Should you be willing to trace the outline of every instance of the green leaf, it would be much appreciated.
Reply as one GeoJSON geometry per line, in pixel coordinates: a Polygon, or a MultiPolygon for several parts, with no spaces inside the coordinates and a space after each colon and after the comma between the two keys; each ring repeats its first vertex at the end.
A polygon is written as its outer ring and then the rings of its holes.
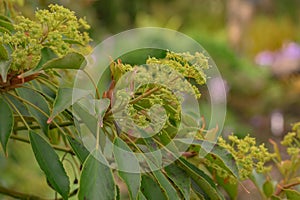
{"type": "Polygon", "coordinates": [[[224,189],[231,199],[236,199],[238,194],[238,183],[233,183],[227,182],[222,178],[218,176],[216,176],[216,180],[218,185],[224,189]]]}
{"type": "Polygon", "coordinates": [[[83,66],[85,66],[85,57],[82,55],[78,53],[74,52],[72,52],[61,58],[56,58],[51,60],[43,65],[43,69],[79,69],[83,66]]]}
{"type": "Polygon", "coordinates": [[[185,170],[194,181],[201,189],[201,190],[205,192],[209,198],[216,200],[219,199],[217,200],[223,199],[223,196],[221,195],[217,189],[215,184],[212,179],[201,170],[195,166],[184,159],[183,158],[179,158],[177,161],[177,164],[185,170]]]}
{"type": "Polygon", "coordinates": [[[40,167],[44,172],[45,173],[48,180],[51,185],[63,198],[64,199],[68,199],[69,189],[70,191],[69,183],[69,179],[58,156],[48,142],[45,140],[39,135],[31,130],[30,129],[29,133],[31,145],[36,159],[40,167]]]}
{"type": "Polygon", "coordinates": [[[31,114],[37,121],[41,127],[43,131],[47,136],[48,134],[49,126],[47,123],[47,117],[45,114],[49,115],[50,113],[49,107],[48,104],[43,96],[39,93],[35,91],[28,88],[17,88],[16,90],[20,97],[24,99],[32,104],[36,106],[36,107],[34,107],[31,105],[27,104],[28,109],[31,114]],[[36,108],[37,106],[40,110],[39,110],[36,108]]]}
{"type": "Polygon", "coordinates": [[[138,196],[138,198],[136,199],[141,200],[148,200],[146,198],[141,191],[139,191],[138,196]]]}
{"type": "Polygon", "coordinates": [[[199,129],[199,125],[193,116],[191,116],[187,114],[182,114],[182,115],[181,119],[184,126],[189,127],[193,127],[199,129]]]}
{"type": "Polygon", "coordinates": [[[21,114],[22,116],[31,117],[31,116],[26,106],[18,99],[13,96],[9,95],[6,95],[6,99],[7,97],[11,102],[21,114]]]}
{"type": "Polygon", "coordinates": [[[201,147],[201,153],[203,153],[208,158],[209,155],[214,158],[214,163],[217,160],[221,161],[224,165],[221,167],[225,167],[228,170],[237,178],[239,177],[238,168],[234,159],[234,158],[230,152],[224,148],[218,145],[206,140],[198,140],[196,139],[191,142],[190,141],[186,141],[183,139],[181,139],[177,140],[184,143],[188,142],[187,143],[201,147]],[[210,149],[210,152],[206,152],[205,148],[206,149],[210,149]]]}
{"type": "Polygon", "coordinates": [[[2,81],[5,83],[7,80],[7,74],[11,64],[12,60],[9,55],[9,53],[5,47],[6,46],[3,46],[0,42],[0,74],[2,78],[2,81]]]}
{"type": "MultiPolygon", "coordinates": [[[[165,195],[168,199],[180,199],[176,190],[170,182],[165,176],[160,169],[157,170],[158,167],[156,159],[153,160],[153,159],[146,158],[146,161],[152,172],[152,173],[160,186],[165,195]]],[[[157,158],[155,154],[151,153],[155,159],[156,157],[157,158]]]]}
{"type": "Polygon", "coordinates": [[[171,152],[173,153],[173,156],[180,157],[180,154],[178,148],[172,139],[169,135],[168,132],[163,132],[163,133],[158,135],[159,138],[162,143],[165,147],[166,148],[171,152]]]}
{"type": "Polygon", "coordinates": [[[0,32],[2,33],[6,33],[10,35],[11,35],[11,32],[7,29],[3,27],[0,27],[0,32]]]}
{"type": "Polygon", "coordinates": [[[142,139],[145,144],[149,150],[150,150],[145,159],[147,162],[152,161],[150,162],[154,164],[158,167],[156,167],[152,170],[156,170],[162,166],[162,156],[163,156],[161,151],[159,151],[159,147],[158,146],[153,139],[154,138],[148,137],[146,138],[143,132],[146,132],[143,130],[139,130],[140,133],[142,133],[142,135],[144,138],[142,139]]]}
{"type": "Polygon", "coordinates": [[[101,123],[106,112],[110,105],[110,99],[106,98],[102,98],[104,99],[95,99],[91,102],[95,104],[95,113],[97,117],[97,118],[101,123]]]}
{"type": "MultiPolygon", "coordinates": [[[[159,185],[150,177],[146,175],[143,175],[142,178],[141,186],[141,190],[144,196],[147,200],[163,200],[167,199],[163,192],[162,191],[159,185]]],[[[138,199],[142,199],[144,198],[140,198],[138,199]]]]}
{"type": "Polygon", "coordinates": [[[77,103],[76,102],[73,106],[73,113],[77,115],[79,119],[78,120],[83,122],[91,132],[92,133],[95,135],[96,135],[97,123],[97,118],[89,113],[88,111],[79,104],[77,103]]]}
{"type": "Polygon", "coordinates": [[[81,101],[73,105],[73,110],[75,114],[80,118],[78,120],[84,121],[83,122],[94,135],[96,135],[97,125],[99,121],[101,127],[102,123],[102,121],[105,114],[110,104],[110,100],[106,98],[103,99],[90,99],[92,100],[85,99],[81,99],[85,101],[81,101]]]}
{"type": "MultiPolygon", "coordinates": [[[[145,158],[145,160],[150,168],[154,177],[158,183],[166,197],[169,199],[180,199],[179,194],[172,184],[164,174],[161,170],[162,166],[162,155],[160,151],[155,151],[156,147],[156,143],[153,142],[155,141],[151,141],[150,138],[144,138],[143,140],[149,149],[150,151],[145,158]]],[[[143,136],[143,132],[141,129],[140,131],[143,136]]]]}
{"type": "Polygon", "coordinates": [[[300,192],[296,191],[297,190],[285,189],[284,191],[286,195],[287,199],[292,200],[299,200],[300,198],[300,192]]]}
{"type": "Polygon", "coordinates": [[[226,168],[237,178],[239,177],[238,167],[237,166],[233,156],[232,155],[229,151],[222,147],[217,144],[216,143],[213,148],[209,153],[209,154],[214,156],[219,159],[224,163],[226,168]]]}
{"type": "Polygon", "coordinates": [[[52,128],[54,129],[50,129],[48,132],[48,138],[50,143],[55,145],[59,145],[61,137],[61,136],[60,132],[58,128],[52,128]]]}
{"type": "Polygon", "coordinates": [[[273,193],[274,192],[274,188],[272,182],[270,180],[266,180],[264,184],[263,185],[263,191],[266,196],[266,197],[270,197],[273,193]]]}
{"type": "MultiPolygon", "coordinates": [[[[222,169],[226,170],[228,173],[228,175],[231,174],[237,179],[239,174],[238,173],[237,166],[233,157],[227,150],[223,148],[216,144],[211,151],[211,152],[206,155],[205,158],[209,160],[213,163],[217,165],[222,169]]],[[[231,199],[235,199],[237,195],[238,191],[238,184],[236,183],[229,183],[223,176],[222,178],[218,176],[218,173],[216,173],[216,181],[227,193],[229,195],[231,199]]],[[[208,168],[212,174],[214,169],[213,169],[209,167],[208,168]]],[[[200,150],[204,151],[203,149],[200,150]]]]}
{"type": "Polygon", "coordinates": [[[112,82],[111,76],[111,72],[109,68],[103,68],[103,69],[101,68],[99,72],[96,73],[102,74],[101,78],[98,83],[97,88],[101,96],[103,95],[103,93],[109,89],[110,85],[112,82]]]}
{"type": "Polygon", "coordinates": [[[0,140],[2,147],[3,151],[6,153],[7,146],[8,140],[12,132],[14,124],[14,120],[13,113],[9,105],[0,97],[0,140]]]}
{"type": "Polygon", "coordinates": [[[184,198],[185,199],[190,199],[190,191],[191,183],[190,178],[186,172],[181,168],[174,164],[172,164],[164,168],[168,176],[174,183],[177,186],[184,198]]]}
{"type": "Polygon", "coordinates": [[[260,189],[262,193],[263,184],[264,184],[266,180],[266,176],[264,174],[258,173],[254,170],[253,169],[251,176],[249,177],[252,182],[256,185],[256,187],[260,189]]]}
{"type": "Polygon", "coordinates": [[[0,19],[4,21],[10,22],[11,24],[11,19],[8,17],[4,15],[0,14],[0,19]]]}
{"type": "MultiPolygon", "coordinates": [[[[150,144],[150,140],[144,139],[145,142],[150,150],[150,155],[152,156],[147,155],[146,161],[148,165],[152,171],[152,173],[162,189],[168,199],[180,199],[180,198],[177,191],[166,177],[162,172],[161,169],[157,170],[160,165],[161,167],[161,162],[160,160],[162,159],[161,154],[157,154],[153,152],[154,148],[154,146],[150,144]]],[[[174,154],[178,151],[176,147],[169,137],[166,137],[166,134],[162,134],[160,138],[163,142],[169,143],[169,148],[171,145],[171,150],[174,154]]],[[[146,134],[142,129],[140,129],[140,133],[144,136],[146,136],[147,132],[146,134]]]]}
{"type": "MultiPolygon", "coordinates": [[[[44,94],[42,95],[46,97],[45,98],[51,101],[52,102],[53,102],[56,96],[57,90],[54,86],[50,86],[47,84],[41,82],[35,79],[36,80],[32,80],[31,83],[35,90],[37,90],[40,94],[44,94]]],[[[41,74],[38,76],[42,76],[41,74]]],[[[44,77],[47,78],[49,77],[44,77]]]]}
{"type": "Polygon", "coordinates": [[[116,198],[114,199],[119,200],[121,199],[120,193],[120,189],[118,185],[114,185],[116,186],[116,198]]]}
{"type": "Polygon", "coordinates": [[[165,194],[168,198],[169,199],[175,200],[179,200],[180,198],[176,190],[170,182],[164,175],[160,170],[157,170],[152,172],[156,179],[159,184],[164,192],[165,192],[165,194]]]}
{"type": "Polygon", "coordinates": [[[78,141],[74,138],[70,137],[72,136],[67,135],[67,138],[72,148],[76,155],[79,159],[82,165],[86,159],[89,155],[90,154],[89,152],[82,143],[78,141]]]}
{"type": "Polygon", "coordinates": [[[89,156],[86,160],[83,167],[81,176],[80,183],[78,198],[80,200],[93,200],[97,199],[114,200],[116,196],[116,189],[114,180],[112,172],[107,162],[102,154],[99,150],[94,150],[89,156]]]}
{"type": "Polygon", "coordinates": [[[135,157],[134,153],[122,139],[118,138],[117,137],[114,141],[113,149],[114,155],[118,168],[118,173],[119,175],[126,184],[128,188],[131,200],[132,199],[137,199],[138,193],[140,189],[141,181],[141,176],[139,162],[137,158],[135,157]]]}
{"type": "Polygon", "coordinates": [[[41,51],[41,58],[39,62],[36,67],[33,68],[33,69],[26,72],[20,75],[22,76],[19,77],[25,77],[33,74],[41,70],[42,69],[44,64],[51,61],[52,60],[56,58],[57,58],[57,56],[52,49],[48,48],[49,47],[44,47],[41,51]]]}
{"type": "Polygon", "coordinates": [[[192,185],[191,190],[192,188],[191,193],[191,195],[195,195],[194,194],[199,198],[195,198],[198,199],[203,200],[210,199],[210,197],[204,192],[202,188],[200,188],[198,184],[192,179],[191,180],[191,187],[192,185]]]}
{"type": "Polygon", "coordinates": [[[49,118],[47,121],[47,123],[51,123],[54,118],[60,113],[71,106],[72,105],[77,102],[84,97],[88,95],[89,95],[89,91],[75,88],[59,88],[55,99],[54,102],[53,109],[49,118]]]}
{"type": "Polygon", "coordinates": [[[281,200],[281,198],[277,196],[273,195],[269,198],[272,200],[281,200]]]}
{"type": "Polygon", "coordinates": [[[1,60],[0,63],[0,74],[4,83],[7,81],[7,74],[11,64],[11,60],[1,60]]]}
{"type": "Polygon", "coordinates": [[[13,31],[14,29],[13,24],[11,22],[6,20],[2,18],[0,18],[0,27],[3,27],[9,30],[9,31],[13,31]]]}
{"type": "Polygon", "coordinates": [[[279,162],[283,161],[282,160],[279,148],[276,142],[271,139],[269,139],[269,141],[273,146],[274,152],[278,161],[279,162]]]}
{"type": "Polygon", "coordinates": [[[38,64],[35,68],[35,70],[42,68],[44,64],[52,60],[53,59],[57,58],[57,56],[53,50],[47,47],[44,47],[41,51],[41,58],[38,64]]]}
{"type": "Polygon", "coordinates": [[[0,59],[3,60],[8,60],[9,58],[8,52],[7,51],[5,47],[0,43],[0,59]]]}

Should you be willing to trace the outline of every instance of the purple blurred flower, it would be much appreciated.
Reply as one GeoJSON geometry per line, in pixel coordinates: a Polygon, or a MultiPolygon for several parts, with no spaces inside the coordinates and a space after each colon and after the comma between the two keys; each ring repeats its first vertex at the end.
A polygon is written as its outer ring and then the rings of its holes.
{"type": "Polygon", "coordinates": [[[264,52],[260,52],[255,58],[255,63],[262,66],[271,66],[273,63],[275,59],[275,53],[271,51],[262,51],[264,52]]]}
{"type": "Polygon", "coordinates": [[[300,71],[300,45],[294,42],[290,42],[285,44],[284,44],[282,48],[280,50],[276,51],[263,51],[258,54],[255,58],[256,65],[257,64],[263,66],[267,66],[271,67],[271,71],[276,75],[282,76],[285,75],[298,71],[300,71]]]}
{"type": "Polygon", "coordinates": [[[279,56],[285,57],[291,59],[300,59],[300,45],[296,44],[298,43],[291,42],[286,45],[284,46],[283,47],[280,53],[281,55],[279,56]]]}

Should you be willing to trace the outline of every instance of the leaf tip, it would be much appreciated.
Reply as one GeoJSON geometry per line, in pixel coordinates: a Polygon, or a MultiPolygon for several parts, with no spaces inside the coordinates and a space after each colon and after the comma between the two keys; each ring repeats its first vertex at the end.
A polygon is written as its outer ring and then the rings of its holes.
{"type": "MultiPolygon", "coordinates": [[[[2,149],[5,157],[6,157],[7,159],[8,155],[6,144],[1,143],[2,149]]],[[[0,148],[1,148],[1,147],[0,146],[0,148]]],[[[0,149],[0,151],[1,151],[1,150],[0,149]]]]}
{"type": "Polygon", "coordinates": [[[27,76],[26,73],[27,75],[26,71],[25,73],[19,74],[17,77],[18,79],[22,79],[26,77],[27,76]]]}
{"type": "Polygon", "coordinates": [[[53,119],[51,118],[50,117],[47,121],[47,124],[50,124],[51,123],[53,119]]]}

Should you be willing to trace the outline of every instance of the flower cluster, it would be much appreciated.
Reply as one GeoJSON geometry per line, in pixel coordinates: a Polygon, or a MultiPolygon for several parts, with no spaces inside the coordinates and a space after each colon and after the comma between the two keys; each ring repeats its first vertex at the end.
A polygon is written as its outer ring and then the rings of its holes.
{"type": "Polygon", "coordinates": [[[208,58],[202,53],[197,52],[193,55],[187,52],[185,53],[181,53],[167,52],[165,58],[158,58],[152,57],[147,59],[146,64],[149,68],[138,67],[132,66],[128,64],[123,64],[119,59],[118,62],[113,62],[110,67],[115,81],[118,81],[123,74],[130,71],[139,70],[134,80],[136,80],[142,83],[153,82],[171,84],[174,89],[172,91],[184,92],[188,92],[196,96],[196,98],[200,98],[201,95],[196,85],[192,84],[192,79],[197,85],[202,85],[206,83],[206,76],[203,70],[208,69],[209,67],[208,58]]]}
{"type": "MultiPolygon", "coordinates": [[[[206,77],[203,70],[208,68],[208,59],[201,53],[197,53],[193,55],[186,53],[181,54],[168,51],[165,58],[148,58],[145,65],[137,66],[133,66],[123,63],[119,60],[111,64],[110,66],[112,77],[117,83],[118,91],[115,98],[122,102],[114,104],[120,107],[123,101],[129,103],[126,107],[127,114],[123,113],[125,115],[130,116],[131,120],[128,121],[123,125],[131,129],[129,122],[133,122],[138,125],[144,127],[150,124],[157,124],[152,120],[159,118],[159,115],[150,120],[150,116],[148,114],[151,108],[156,105],[160,105],[165,109],[168,120],[165,124],[162,124],[162,131],[172,129],[175,134],[178,125],[181,119],[181,103],[183,102],[184,94],[192,95],[196,98],[200,98],[200,93],[196,85],[204,84],[206,81],[206,77]],[[194,85],[191,83],[197,83],[194,85]]],[[[168,135],[172,137],[172,133],[168,135]]]]}
{"type": "Polygon", "coordinates": [[[253,169],[255,169],[258,173],[262,173],[267,172],[272,169],[270,168],[272,167],[267,167],[265,166],[266,162],[270,161],[274,156],[273,154],[269,153],[266,147],[262,144],[258,146],[257,147],[255,138],[250,137],[249,135],[242,139],[240,139],[236,136],[232,135],[230,135],[228,139],[230,140],[230,143],[227,143],[223,138],[219,138],[218,144],[222,147],[228,150],[233,156],[239,168],[239,175],[242,180],[249,178],[249,177],[252,173],[253,169]]]}
{"type": "MultiPolygon", "coordinates": [[[[127,120],[119,120],[122,127],[126,127],[127,130],[134,130],[133,126],[137,125],[141,127],[146,127],[150,125],[158,134],[161,130],[156,129],[160,126],[163,130],[169,128],[170,122],[165,123],[167,124],[161,124],[161,122],[165,122],[167,120],[176,122],[180,122],[180,115],[181,111],[179,102],[175,95],[166,88],[160,88],[160,89],[146,96],[138,101],[134,103],[130,103],[130,93],[126,89],[118,90],[116,96],[120,100],[120,104],[117,105],[118,108],[123,106],[126,108],[121,116],[126,116],[130,117],[129,119],[126,117],[127,120]],[[167,118],[162,114],[160,110],[154,108],[159,105],[162,106],[166,112],[167,118]],[[154,116],[151,116],[151,111],[154,116]],[[125,102],[128,105],[124,105],[125,102]],[[152,126],[154,125],[158,126],[158,127],[152,126]]],[[[149,91],[155,87],[155,85],[146,85],[143,87],[139,87],[135,93],[136,98],[132,99],[134,101],[141,95],[149,91]]],[[[118,113],[113,116],[118,118],[118,113]]]]}
{"type": "Polygon", "coordinates": [[[90,28],[85,19],[78,19],[73,11],[58,5],[49,5],[49,10],[37,10],[33,20],[26,18],[23,16],[17,16],[14,22],[14,31],[11,33],[4,33],[0,35],[0,44],[3,44],[9,52],[11,52],[12,63],[10,69],[18,72],[30,69],[36,66],[41,58],[41,49],[45,47],[49,48],[59,57],[63,56],[72,51],[82,51],[87,45],[90,40],[88,33],[80,30],[86,30],[90,28]]]}
{"type": "MultiPolygon", "coordinates": [[[[167,52],[165,59],[149,58],[146,63],[149,64],[157,64],[161,66],[167,66],[175,70],[188,80],[194,80],[197,84],[201,85],[206,83],[206,76],[203,70],[209,68],[208,59],[204,54],[197,52],[193,55],[187,52],[185,53],[181,53],[167,52]]],[[[194,92],[197,98],[200,98],[200,93],[198,89],[195,85],[192,85],[190,81],[187,81],[191,86],[194,90],[194,92]]]]}
{"type": "Polygon", "coordinates": [[[287,146],[287,153],[291,156],[291,160],[296,160],[299,158],[300,154],[300,123],[295,123],[292,129],[292,132],[290,132],[286,135],[281,143],[282,145],[287,146]]]}

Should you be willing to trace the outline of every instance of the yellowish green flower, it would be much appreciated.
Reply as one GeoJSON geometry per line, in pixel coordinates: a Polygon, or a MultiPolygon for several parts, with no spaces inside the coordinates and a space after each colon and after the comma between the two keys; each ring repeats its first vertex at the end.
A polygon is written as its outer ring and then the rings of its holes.
{"type": "Polygon", "coordinates": [[[0,43],[6,46],[11,52],[12,63],[10,69],[12,71],[19,73],[35,67],[38,63],[41,57],[41,49],[45,47],[50,48],[59,58],[73,51],[83,52],[90,41],[89,35],[85,30],[89,29],[89,26],[85,20],[85,19],[76,17],[74,12],[62,6],[56,5],[49,5],[49,10],[37,10],[33,19],[30,19],[23,16],[17,16],[14,20],[14,30],[11,34],[5,33],[0,35],[0,43]]]}
{"type": "Polygon", "coordinates": [[[290,132],[286,135],[285,136],[282,142],[281,143],[282,145],[287,146],[291,146],[293,142],[293,140],[296,136],[296,133],[294,132],[290,132]]]}
{"type": "Polygon", "coordinates": [[[238,166],[239,170],[239,175],[242,180],[249,178],[252,173],[253,169],[260,173],[264,173],[270,171],[270,167],[265,166],[267,162],[271,160],[274,156],[273,154],[269,153],[267,148],[262,144],[258,146],[256,144],[255,138],[253,138],[248,135],[244,138],[240,140],[237,136],[231,135],[228,138],[230,143],[226,142],[223,138],[219,138],[218,144],[222,147],[228,150],[233,156],[238,166]]]}

